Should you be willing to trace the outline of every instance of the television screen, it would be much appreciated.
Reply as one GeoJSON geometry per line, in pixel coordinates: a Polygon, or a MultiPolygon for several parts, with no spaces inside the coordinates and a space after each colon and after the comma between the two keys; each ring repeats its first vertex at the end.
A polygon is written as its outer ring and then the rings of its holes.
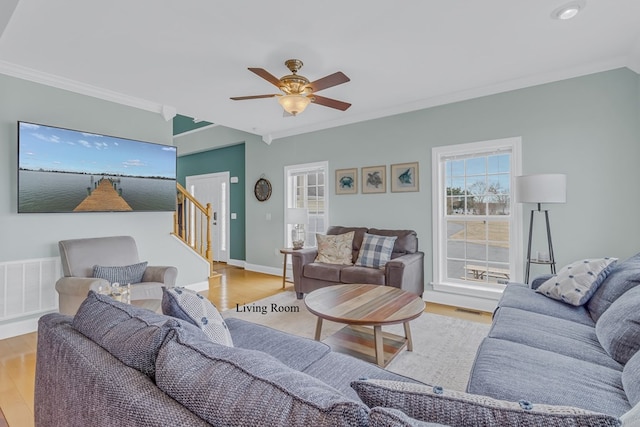
{"type": "Polygon", "coordinates": [[[67,212],[159,211],[174,211],[176,204],[176,174],[177,154],[176,147],[25,122],[20,121],[18,125],[18,213],[67,212]]]}

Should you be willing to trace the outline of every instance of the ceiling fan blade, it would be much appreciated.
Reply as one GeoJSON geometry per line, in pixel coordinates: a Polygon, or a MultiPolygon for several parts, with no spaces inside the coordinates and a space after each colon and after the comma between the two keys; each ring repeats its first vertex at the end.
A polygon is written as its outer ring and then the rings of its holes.
{"type": "Polygon", "coordinates": [[[279,95],[277,94],[268,94],[264,95],[245,96],[239,97],[232,97],[229,99],[234,100],[245,100],[252,99],[269,98],[274,97],[279,95]]]}
{"type": "Polygon", "coordinates": [[[329,98],[324,97],[314,94],[310,96],[311,102],[317,104],[336,109],[343,111],[347,110],[352,104],[341,101],[329,98]]]}
{"type": "Polygon", "coordinates": [[[314,93],[337,85],[345,83],[351,80],[343,73],[339,71],[310,83],[309,85],[314,93]]]}
{"type": "Polygon", "coordinates": [[[260,68],[247,68],[251,71],[266,80],[271,83],[275,86],[279,88],[282,85],[279,79],[264,69],[260,68]]]}

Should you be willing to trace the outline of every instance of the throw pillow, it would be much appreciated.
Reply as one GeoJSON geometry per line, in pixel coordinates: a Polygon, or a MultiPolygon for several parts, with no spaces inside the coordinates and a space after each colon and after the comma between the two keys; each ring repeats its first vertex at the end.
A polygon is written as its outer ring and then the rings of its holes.
{"type": "Polygon", "coordinates": [[[140,283],[147,267],[147,262],[143,262],[124,266],[106,266],[94,265],[93,270],[93,278],[101,278],[106,280],[110,283],[119,283],[123,285],[130,284],[140,283]]]}
{"type": "Polygon", "coordinates": [[[178,287],[172,288],[163,287],[162,310],[164,314],[187,321],[198,327],[213,341],[220,344],[228,346],[233,346],[232,337],[224,320],[215,306],[207,299],[193,290],[178,287]]]}
{"type": "Polygon", "coordinates": [[[596,323],[595,329],[598,340],[606,352],[615,360],[624,366],[640,349],[640,287],[636,287],[631,289],[618,298],[601,316],[596,323]]]}
{"type": "Polygon", "coordinates": [[[548,297],[576,306],[580,306],[586,303],[605,279],[617,262],[617,258],[607,258],[589,259],[577,261],[562,268],[557,275],[550,278],[539,286],[536,291],[548,297]]]}
{"type": "Polygon", "coordinates": [[[353,240],[355,233],[352,231],[347,233],[335,235],[328,235],[316,234],[318,253],[315,262],[327,263],[332,264],[349,265],[353,264],[352,258],[353,240]]]}
{"type": "Polygon", "coordinates": [[[620,420],[615,417],[578,408],[530,403],[524,400],[517,402],[510,402],[479,395],[475,395],[462,392],[445,390],[443,388],[404,382],[371,379],[367,380],[355,381],[351,384],[365,404],[372,408],[377,406],[395,408],[412,418],[428,422],[436,422],[448,425],[463,426],[485,425],[489,426],[513,427],[526,425],[557,426],[575,425],[600,427],[621,425],[620,420]]]}
{"type": "Polygon", "coordinates": [[[355,265],[360,266],[376,268],[383,268],[390,259],[397,236],[382,236],[365,233],[362,245],[355,265]]]}
{"type": "Polygon", "coordinates": [[[179,324],[177,320],[142,308],[119,302],[107,296],[98,294],[93,291],[89,291],[88,295],[79,308],[72,322],[72,326],[79,332],[106,350],[123,363],[153,378],[155,373],[155,361],[158,350],[169,332],[171,327],[179,324]]]}
{"type": "Polygon", "coordinates": [[[337,390],[318,379],[286,366],[277,359],[263,352],[235,347],[223,346],[194,336],[189,330],[177,328],[175,334],[170,335],[159,351],[156,367],[156,383],[159,388],[211,425],[222,426],[366,426],[368,409],[363,403],[345,396],[337,390]]]}

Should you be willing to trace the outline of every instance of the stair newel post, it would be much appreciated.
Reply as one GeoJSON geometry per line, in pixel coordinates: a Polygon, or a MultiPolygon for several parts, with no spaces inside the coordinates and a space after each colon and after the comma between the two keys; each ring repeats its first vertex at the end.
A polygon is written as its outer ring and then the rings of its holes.
{"type": "Polygon", "coordinates": [[[213,275],[213,267],[212,246],[211,233],[213,213],[211,203],[207,203],[206,208],[207,223],[206,232],[207,245],[206,246],[206,257],[209,261],[211,265],[211,272],[213,275]]]}

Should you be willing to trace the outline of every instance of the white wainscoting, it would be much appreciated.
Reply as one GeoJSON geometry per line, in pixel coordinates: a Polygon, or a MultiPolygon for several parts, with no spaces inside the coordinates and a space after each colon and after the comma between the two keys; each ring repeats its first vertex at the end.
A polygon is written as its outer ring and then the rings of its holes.
{"type": "Polygon", "coordinates": [[[6,338],[35,330],[34,326],[41,315],[48,312],[57,311],[58,307],[58,301],[55,283],[61,275],[60,257],[45,258],[4,262],[0,263],[0,326],[0,339],[6,338]]]}

